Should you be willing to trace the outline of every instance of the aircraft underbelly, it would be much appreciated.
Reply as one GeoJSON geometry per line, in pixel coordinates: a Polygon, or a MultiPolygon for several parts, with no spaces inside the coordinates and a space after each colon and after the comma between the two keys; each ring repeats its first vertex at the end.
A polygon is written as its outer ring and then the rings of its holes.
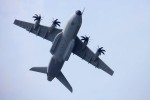
{"type": "MultiPolygon", "coordinates": [[[[61,71],[62,65],[63,67],[64,62],[68,60],[71,54],[75,44],[75,39],[79,29],[78,28],[68,24],[60,36],[58,34],[57,37],[55,39],[53,46],[55,48],[51,48],[51,52],[53,55],[53,57],[51,59],[48,70],[48,75],[52,77],[52,78],[57,76],[57,74],[61,71]]],[[[70,21],[69,23],[71,23],[70,21]]]]}
{"type": "Polygon", "coordinates": [[[54,55],[55,57],[56,58],[61,61],[61,60],[66,61],[69,59],[71,53],[75,43],[74,37],[75,39],[74,35],[77,34],[73,32],[69,33],[71,32],[69,31],[68,31],[64,33],[63,31],[63,34],[60,41],[59,40],[59,44],[55,51],[54,55]]]}
{"type": "Polygon", "coordinates": [[[75,44],[75,40],[73,38],[68,45],[65,52],[63,56],[63,60],[68,61],[69,58],[71,54],[75,44]]]}
{"type": "Polygon", "coordinates": [[[64,60],[65,62],[68,58],[69,59],[71,53],[74,46],[74,39],[71,40],[73,41],[66,41],[66,39],[64,38],[62,38],[59,43],[57,49],[55,49],[55,53],[54,53],[52,58],[51,59],[50,64],[49,62],[48,74],[51,78],[52,76],[52,78],[57,76],[57,75],[60,71],[64,63],[64,60]]]}
{"type": "Polygon", "coordinates": [[[64,61],[60,61],[53,56],[51,59],[51,62],[50,60],[49,66],[47,71],[48,73],[46,74],[50,77],[54,77],[53,78],[57,76],[57,75],[60,71],[64,63],[64,61]]]}

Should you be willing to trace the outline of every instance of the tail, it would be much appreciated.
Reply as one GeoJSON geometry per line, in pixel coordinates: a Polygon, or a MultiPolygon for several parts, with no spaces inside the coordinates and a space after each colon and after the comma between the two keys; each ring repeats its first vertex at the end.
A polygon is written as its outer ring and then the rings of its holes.
{"type": "Polygon", "coordinates": [[[47,74],[47,67],[33,67],[29,70],[34,71],[47,74]]]}
{"type": "MultiPolygon", "coordinates": [[[[61,71],[57,74],[56,78],[71,92],[73,92],[73,90],[71,86],[61,71]]],[[[47,74],[47,67],[33,67],[29,70],[34,71],[47,74]]]]}
{"type": "Polygon", "coordinates": [[[65,77],[62,72],[58,72],[60,73],[55,77],[67,88],[70,92],[73,92],[73,90],[71,86],[65,77]]]}

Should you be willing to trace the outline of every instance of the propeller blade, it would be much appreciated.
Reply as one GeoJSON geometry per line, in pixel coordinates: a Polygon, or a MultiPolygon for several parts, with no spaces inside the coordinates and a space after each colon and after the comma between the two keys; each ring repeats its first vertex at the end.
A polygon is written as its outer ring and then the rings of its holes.
{"type": "Polygon", "coordinates": [[[81,36],[81,42],[82,40],[85,44],[86,42],[86,46],[87,45],[89,41],[89,36],[88,38],[85,34],[85,36],[81,36]]]}
{"type": "Polygon", "coordinates": [[[62,23],[57,20],[59,19],[54,19],[56,20],[52,19],[54,20],[52,21],[54,25],[59,26],[60,28],[60,23],[62,23]]]}
{"type": "Polygon", "coordinates": [[[106,51],[102,48],[104,47],[99,47],[98,45],[98,50],[97,51],[101,54],[99,55],[104,54],[104,56],[106,51]]]}
{"type": "Polygon", "coordinates": [[[103,48],[104,47],[99,48],[102,50],[103,48]]]}
{"type": "Polygon", "coordinates": [[[58,25],[60,28],[60,24],[58,23],[55,24],[58,25]]]}
{"type": "Polygon", "coordinates": [[[107,52],[104,50],[102,50],[102,52],[107,52]]]}
{"type": "Polygon", "coordinates": [[[105,56],[105,53],[104,52],[100,52],[103,53],[105,56]]]}
{"type": "Polygon", "coordinates": [[[33,16],[33,18],[38,18],[35,16],[33,16]]]}
{"type": "Polygon", "coordinates": [[[85,40],[85,37],[83,36],[81,36],[82,39],[80,40],[85,40]]]}
{"type": "Polygon", "coordinates": [[[41,15],[39,14],[40,15],[35,14],[33,17],[35,22],[36,20],[40,21],[41,19],[41,15]]]}
{"type": "Polygon", "coordinates": [[[39,15],[35,14],[36,17],[39,17],[37,16],[39,15]]]}

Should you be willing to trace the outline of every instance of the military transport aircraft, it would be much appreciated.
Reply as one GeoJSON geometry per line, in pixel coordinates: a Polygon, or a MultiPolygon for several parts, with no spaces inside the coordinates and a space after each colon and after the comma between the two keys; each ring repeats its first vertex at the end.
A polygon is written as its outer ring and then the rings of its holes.
{"type": "Polygon", "coordinates": [[[97,68],[101,69],[111,75],[113,75],[114,71],[107,66],[99,57],[100,56],[102,52],[104,55],[105,49],[104,51],[103,47],[99,48],[98,49],[96,53],[95,53],[88,48],[87,46],[89,39],[89,37],[85,36],[81,36],[81,41],[77,35],[82,23],[82,14],[84,13],[79,10],[77,10],[70,18],[67,23],[64,29],[58,29],[57,26],[60,26],[60,23],[57,18],[55,21],[54,19],[51,26],[49,27],[41,25],[40,24],[41,19],[41,15],[34,14],[36,15],[34,16],[33,16],[35,23],[35,24],[18,20],[16,20],[15,19],[14,24],[19,26],[34,34],[43,38],[47,40],[52,42],[52,46],[50,50],[50,53],[53,55],[48,66],[46,67],[33,67],[29,70],[47,74],[47,79],[48,81],[52,81],[55,78],[57,78],[71,93],[73,90],[71,86],[61,71],[62,68],[65,61],[68,61],[69,57],[70,57],[71,53],[75,54],[86,61],[91,64],[97,68]]]}

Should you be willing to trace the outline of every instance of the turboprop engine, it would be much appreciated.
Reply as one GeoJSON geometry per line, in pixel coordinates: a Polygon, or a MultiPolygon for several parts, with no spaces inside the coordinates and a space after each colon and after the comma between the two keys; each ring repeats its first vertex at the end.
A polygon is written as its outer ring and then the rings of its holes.
{"type": "Polygon", "coordinates": [[[81,36],[82,39],[81,40],[83,41],[83,45],[82,50],[84,50],[87,45],[89,41],[89,38],[91,37],[87,37],[85,34],[85,36],[81,36]]]}
{"type": "Polygon", "coordinates": [[[98,48],[94,58],[94,61],[100,56],[98,55],[105,54],[104,52],[106,52],[103,48],[103,47],[99,48],[98,48]]]}
{"type": "Polygon", "coordinates": [[[50,33],[54,30],[55,27],[59,26],[60,28],[60,23],[62,22],[58,21],[58,19],[53,20],[55,19],[53,19],[52,24],[49,30],[49,34],[50,33]]]}
{"type": "Polygon", "coordinates": [[[39,14],[40,15],[35,14],[35,16],[33,16],[35,22],[34,26],[34,30],[36,30],[39,26],[41,19],[41,15],[39,14]]]}

